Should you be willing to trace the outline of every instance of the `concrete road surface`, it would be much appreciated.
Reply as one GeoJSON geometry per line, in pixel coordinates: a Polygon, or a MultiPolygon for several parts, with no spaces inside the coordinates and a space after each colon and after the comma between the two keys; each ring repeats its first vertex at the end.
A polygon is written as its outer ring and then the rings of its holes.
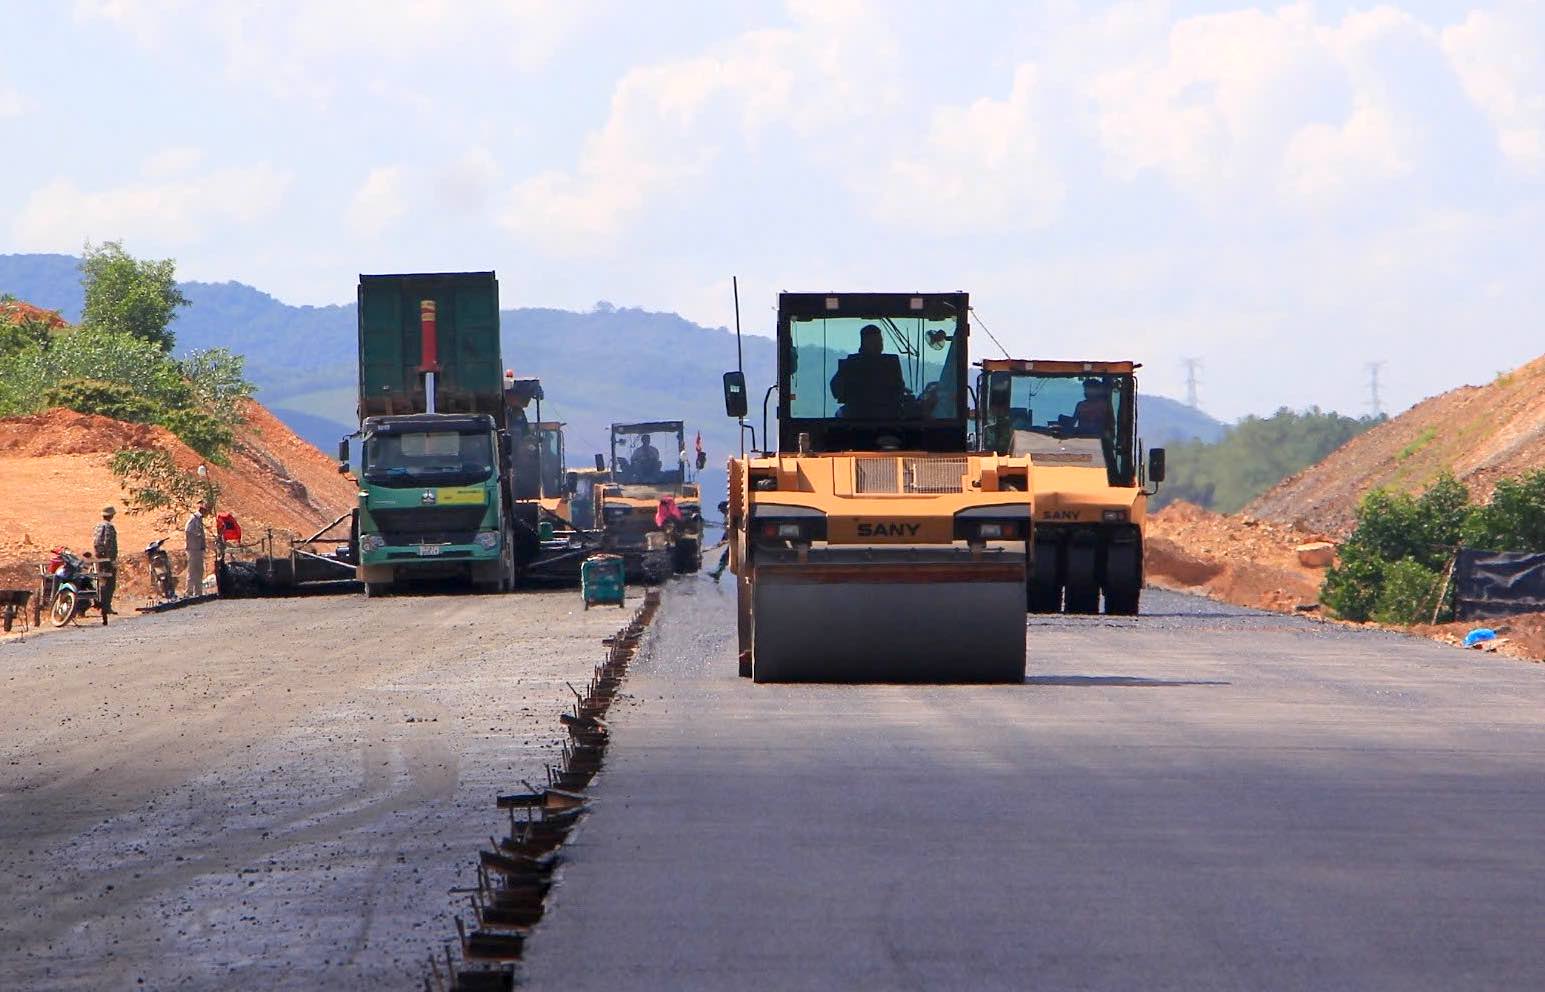
{"type": "Polygon", "coordinates": [[[477,849],[505,825],[494,797],[540,775],[565,735],[556,717],[574,699],[563,681],[582,683],[601,654],[600,641],[627,618],[616,609],[581,612],[578,593],[525,592],[508,596],[333,597],[216,603],[110,625],[86,625],[0,648],[0,990],[161,989],[417,989],[425,973],[424,958],[455,933],[450,912],[466,903],[448,890],[473,882],[477,849]]]}
{"type": "Polygon", "coordinates": [[[527,947],[526,986],[537,989],[700,989],[1431,990],[1545,988],[1545,668],[1399,636],[1352,631],[1149,591],[1143,619],[1032,619],[1031,676],[1023,687],[757,686],[734,677],[732,589],[703,582],[677,584],[657,622],[657,646],[629,677],[630,704],[613,710],[614,744],[593,789],[598,808],[577,833],[548,915],[527,947]]]}

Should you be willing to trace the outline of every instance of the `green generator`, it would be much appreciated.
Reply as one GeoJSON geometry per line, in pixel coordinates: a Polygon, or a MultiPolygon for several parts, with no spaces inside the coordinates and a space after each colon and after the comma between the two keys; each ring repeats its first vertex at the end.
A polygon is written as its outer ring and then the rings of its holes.
{"type": "Polygon", "coordinates": [[[613,554],[595,554],[586,559],[581,566],[581,588],[586,610],[594,604],[608,604],[625,605],[625,564],[622,556],[613,554]]]}

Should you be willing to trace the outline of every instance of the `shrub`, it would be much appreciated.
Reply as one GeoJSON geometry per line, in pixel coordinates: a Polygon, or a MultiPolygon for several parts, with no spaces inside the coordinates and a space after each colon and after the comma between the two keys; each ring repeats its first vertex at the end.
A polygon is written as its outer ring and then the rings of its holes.
{"type": "Polygon", "coordinates": [[[203,499],[213,509],[221,490],[212,480],[199,478],[197,474],[183,471],[166,452],[152,449],[126,449],[113,454],[108,466],[128,495],[125,500],[128,511],[135,513],[156,513],[158,522],[166,526],[175,526],[203,499]]]}
{"type": "Polygon", "coordinates": [[[224,452],[234,442],[234,431],[220,420],[198,409],[184,408],[166,412],[158,421],[195,451],[203,455],[212,463],[224,466],[230,463],[224,452]]]}
{"type": "Polygon", "coordinates": [[[1433,618],[1444,575],[1409,558],[1384,565],[1379,591],[1371,613],[1372,619],[1381,623],[1406,625],[1430,622],[1433,618]]]}
{"type": "Polygon", "coordinates": [[[1340,551],[1338,563],[1328,571],[1320,592],[1320,600],[1341,619],[1365,623],[1371,617],[1378,599],[1383,576],[1383,561],[1365,547],[1348,542],[1340,551]]]}
{"type": "Polygon", "coordinates": [[[1496,485],[1490,502],[1472,510],[1463,528],[1464,541],[1467,546],[1489,550],[1506,551],[1545,552],[1545,468],[1516,477],[1500,480],[1496,485]]]}
{"type": "Polygon", "coordinates": [[[47,407],[65,407],[82,413],[97,414],[117,420],[140,423],[155,421],[162,411],[154,404],[126,385],[94,379],[69,379],[47,389],[43,395],[43,404],[47,407]]]}

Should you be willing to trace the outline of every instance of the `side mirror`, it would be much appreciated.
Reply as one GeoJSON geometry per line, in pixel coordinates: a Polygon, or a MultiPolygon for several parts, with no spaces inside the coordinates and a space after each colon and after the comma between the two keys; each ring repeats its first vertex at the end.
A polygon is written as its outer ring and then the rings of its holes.
{"type": "Polygon", "coordinates": [[[349,439],[345,437],[340,440],[338,450],[338,470],[340,474],[346,474],[349,470],[349,439]]]}
{"type": "Polygon", "coordinates": [[[742,371],[732,371],[724,373],[723,380],[723,386],[725,405],[727,415],[732,418],[743,418],[747,415],[748,407],[745,378],[742,371]]]}
{"type": "Polygon", "coordinates": [[[1148,481],[1158,483],[1165,481],[1166,467],[1165,461],[1166,453],[1165,448],[1152,448],[1149,452],[1148,481]]]}
{"type": "Polygon", "coordinates": [[[599,472],[606,472],[606,463],[604,455],[600,453],[595,453],[594,460],[595,469],[599,472]]]}

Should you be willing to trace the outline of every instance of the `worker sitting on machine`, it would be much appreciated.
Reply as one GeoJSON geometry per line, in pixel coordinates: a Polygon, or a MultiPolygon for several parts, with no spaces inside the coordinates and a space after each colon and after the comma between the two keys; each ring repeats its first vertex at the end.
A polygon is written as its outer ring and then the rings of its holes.
{"type": "Polygon", "coordinates": [[[1075,407],[1071,432],[1074,436],[1089,437],[1100,437],[1112,432],[1115,419],[1111,398],[1111,385],[1102,379],[1090,378],[1083,381],[1084,397],[1075,407]]]}
{"type": "Polygon", "coordinates": [[[641,483],[655,482],[661,470],[661,462],[659,452],[651,443],[650,434],[643,434],[630,462],[633,481],[641,483]]]}
{"type": "Polygon", "coordinates": [[[832,395],[842,406],[838,416],[861,419],[886,419],[898,416],[906,396],[906,389],[898,356],[883,353],[883,333],[877,325],[868,324],[861,328],[859,351],[839,361],[837,371],[830,382],[832,395]]]}

